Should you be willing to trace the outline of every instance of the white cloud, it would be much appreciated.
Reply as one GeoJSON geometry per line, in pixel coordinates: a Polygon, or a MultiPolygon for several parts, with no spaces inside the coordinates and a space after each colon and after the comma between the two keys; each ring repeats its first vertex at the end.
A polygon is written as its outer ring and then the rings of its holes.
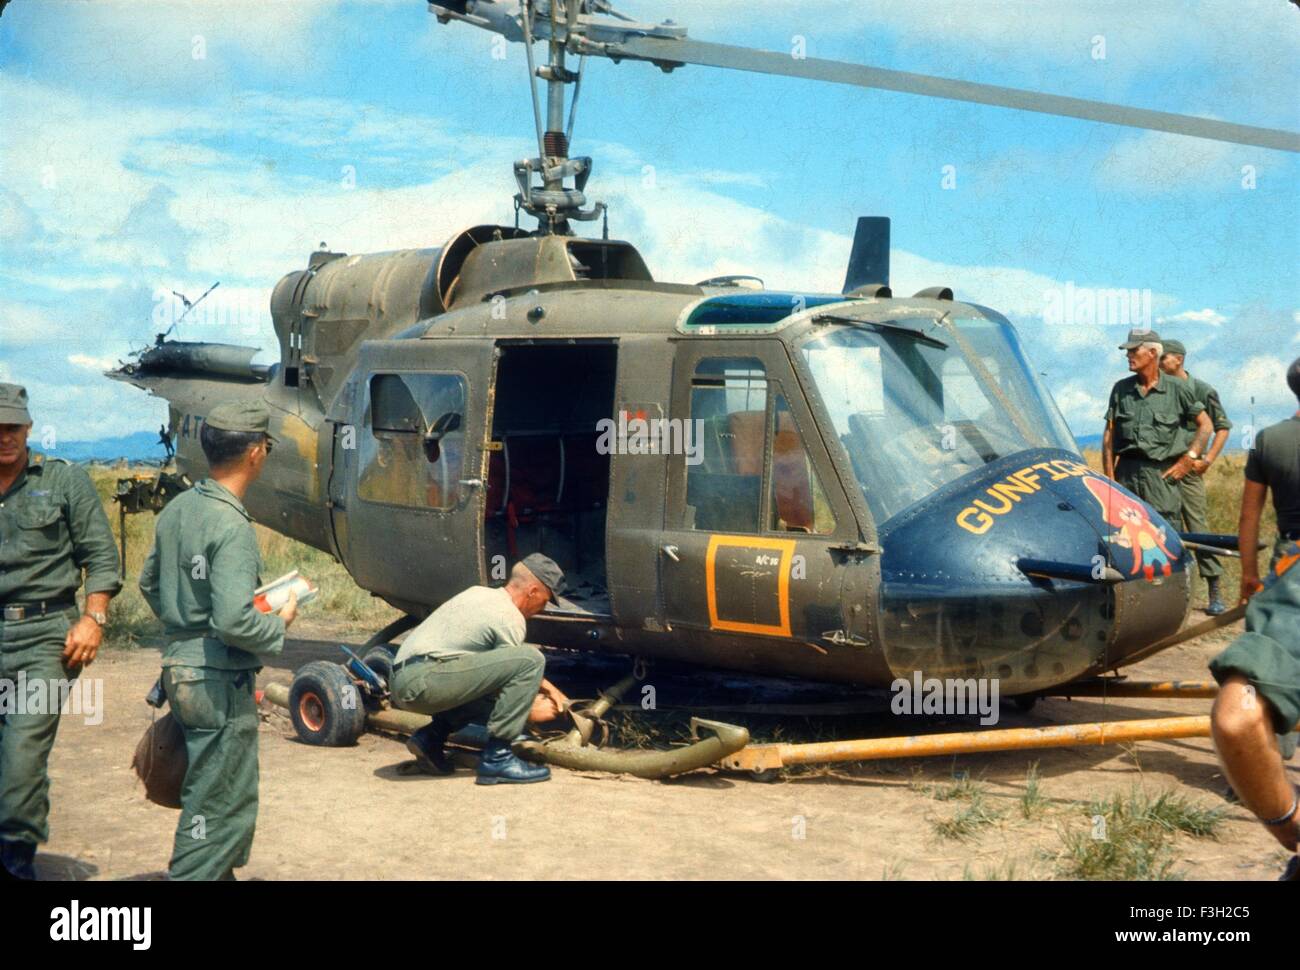
{"type": "Polygon", "coordinates": [[[1156,321],[1160,324],[1175,323],[1185,323],[1205,325],[1216,327],[1221,326],[1228,318],[1212,308],[1205,308],[1200,310],[1190,310],[1166,317],[1161,317],[1156,321]]]}
{"type": "Polygon", "coordinates": [[[1249,394],[1260,408],[1290,409],[1296,402],[1286,383],[1286,373],[1290,361],[1274,355],[1258,355],[1248,358],[1240,367],[1234,367],[1230,379],[1239,390],[1240,395],[1249,394]]]}
{"type": "Polygon", "coordinates": [[[1262,176],[1273,153],[1261,149],[1222,142],[1191,138],[1166,132],[1144,132],[1123,137],[1116,141],[1098,165],[1094,173],[1100,185],[1146,194],[1154,194],[1194,188],[1221,192],[1242,191],[1243,167],[1250,166],[1256,179],[1262,176]]]}
{"type": "Polygon", "coordinates": [[[1090,384],[1075,380],[1068,382],[1058,387],[1049,384],[1049,388],[1059,408],[1073,428],[1078,429],[1078,434],[1092,434],[1100,431],[1106,409],[1107,397],[1110,388],[1109,384],[1090,384]]]}
{"type": "Polygon", "coordinates": [[[112,368],[116,366],[117,360],[107,357],[95,357],[84,354],[78,353],[67,356],[68,362],[79,368],[99,373],[112,368]]]}
{"type": "Polygon", "coordinates": [[[76,334],[77,329],[67,316],[51,309],[0,296],[0,323],[3,327],[0,349],[12,350],[19,347],[27,347],[70,338],[76,334]]]}

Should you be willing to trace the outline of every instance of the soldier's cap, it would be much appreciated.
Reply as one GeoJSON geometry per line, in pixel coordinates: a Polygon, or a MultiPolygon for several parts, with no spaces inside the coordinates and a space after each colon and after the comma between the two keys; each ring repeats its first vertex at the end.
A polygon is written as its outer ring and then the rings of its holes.
{"type": "Polygon", "coordinates": [[[522,563],[551,593],[551,601],[556,603],[556,595],[563,592],[565,588],[564,574],[558,564],[548,557],[540,553],[532,553],[523,558],[522,563]]]}
{"type": "Polygon", "coordinates": [[[33,422],[27,407],[27,392],[25,388],[16,384],[0,383],[0,424],[16,424],[27,425],[33,422]]]}
{"type": "Polygon", "coordinates": [[[1177,340],[1169,339],[1162,342],[1164,354],[1173,354],[1186,357],[1186,349],[1183,343],[1177,340]]]}
{"type": "Polygon", "coordinates": [[[248,433],[262,433],[272,440],[276,440],[269,432],[270,411],[263,401],[228,401],[214,406],[205,419],[205,424],[217,430],[248,433]]]}
{"type": "Polygon", "coordinates": [[[1162,343],[1160,336],[1155,331],[1147,329],[1131,329],[1128,334],[1127,340],[1119,346],[1119,349],[1126,350],[1139,347],[1143,344],[1148,343],[1162,343]]]}

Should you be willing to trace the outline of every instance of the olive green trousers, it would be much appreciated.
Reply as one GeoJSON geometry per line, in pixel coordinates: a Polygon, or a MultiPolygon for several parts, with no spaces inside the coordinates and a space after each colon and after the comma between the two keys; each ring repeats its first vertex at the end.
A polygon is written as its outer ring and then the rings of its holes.
{"type": "Polygon", "coordinates": [[[0,840],[36,844],[47,842],[50,782],[47,767],[61,717],[56,695],[45,686],[35,689],[43,691],[47,702],[37,708],[30,695],[38,681],[45,685],[71,683],[78,677],[81,668],[68,668],[63,662],[64,642],[77,614],[75,608],[41,617],[7,622],[0,619],[0,681],[4,682],[5,700],[0,712],[0,840]],[[18,698],[20,687],[27,697],[18,698]]]}
{"type": "Polygon", "coordinates": [[[163,682],[173,715],[183,728],[188,764],[181,794],[182,809],[175,834],[169,874],[175,880],[232,880],[234,869],[248,864],[258,811],[258,716],[254,698],[255,670],[226,670],[173,664],[164,668],[163,682]]]}
{"type": "Polygon", "coordinates": [[[470,723],[486,722],[488,733],[494,739],[512,741],[521,734],[543,678],[544,658],[535,647],[525,644],[406,664],[394,675],[391,694],[398,708],[437,716],[448,730],[454,731],[470,723]]]}
{"type": "Polygon", "coordinates": [[[1115,472],[1115,481],[1150,505],[1174,528],[1178,528],[1182,521],[1182,496],[1178,483],[1162,475],[1173,464],[1173,460],[1158,462],[1130,456],[1121,456],[1117,461],[1115,472]]]}
{"type": "MultiPolygon", "coordinates": [[[[1181,531],[1206,533],[1210,532],[1208,521],[1208,498],[1203,476],[1191,471],[1178,483],[1182,507],[1181,519],[1172,523],[1181,531]]],[[[1223,569],[1218,556],[1198,549],[1195,553],[1199,574],[1207,580],[1223,576],[1223,569]]]]}

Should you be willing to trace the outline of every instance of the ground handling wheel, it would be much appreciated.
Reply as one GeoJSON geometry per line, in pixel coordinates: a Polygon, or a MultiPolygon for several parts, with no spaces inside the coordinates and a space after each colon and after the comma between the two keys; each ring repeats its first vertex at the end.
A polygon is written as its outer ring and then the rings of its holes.
{"type": "Polygon", "coordinates": [[[386,687],[391,689],[394,661],[397,652],[396,647],[390,644],[379,644],[370,649],[362,658],[363,663],[382,678],[386,687]]]}
{"type": "Polygon", "coordinates": [[[361,693],[346,670],[338,664],[322,661],[314,661],[304,666],[296,674],[289,693],[289,713],[299,738],[307,744],[339,747],[353,745],[366,728],[366,710],[361,693]]]}

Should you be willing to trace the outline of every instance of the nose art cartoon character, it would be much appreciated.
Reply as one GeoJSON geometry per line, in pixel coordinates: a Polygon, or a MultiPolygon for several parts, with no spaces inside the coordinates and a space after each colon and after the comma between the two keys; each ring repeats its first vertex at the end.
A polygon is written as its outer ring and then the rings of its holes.
{"type": "Polygon", "coordinates": [[[1130,575],[1142,573],[1147,581],[1153,581],[1157,570],[1165,577],[1171,574],[1171,562],[1176,558],[1166,544],[1166,535],[1164,527],[1157,528],[1151,521],[1146,508],[1142,503],[1126,495],[1108,482],[1100,478],[1089,476],[1083,482],[1101,506],[1105,522],[1119,530],[1107,537],[1107,542],[1131,551],[1134,557],[1130,575]]]}

